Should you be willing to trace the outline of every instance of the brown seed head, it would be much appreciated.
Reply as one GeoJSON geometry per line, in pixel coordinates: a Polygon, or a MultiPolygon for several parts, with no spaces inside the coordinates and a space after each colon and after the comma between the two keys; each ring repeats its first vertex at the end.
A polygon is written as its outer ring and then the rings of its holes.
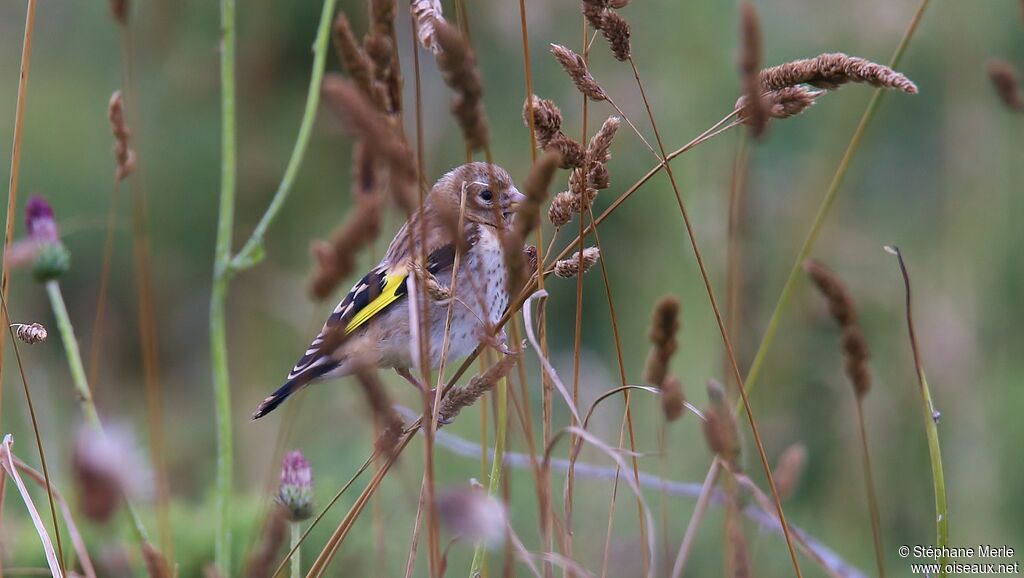
{"type": "Polygon", "coordinates": [[[593,164],[588,174],[587,186],[595,191],[607,189],[610,185],[610,177],[606,164],[593,164]]]}
{"type": "Polygon", "coordinates": [[[916,85],[905,76],[886,66],[857,57],[852,57],[842,53],[826,53],[812,58],[793,61],[762,70],[760,74],[762,90],[773,90],[800,84],[808,84],[828,90],[833,90],[846,83],[866,83],[877,87],[897,89],[909,94],[916,94],[918,90],[916,85]]]}
{"type": "Polygon", "coordinates": [[[576,252],[568,258],[556,262],[554,268],[554,274],[559,277],[564,278],[572,278],[578,276],[582,270],[583,274],[590,269],[598,260],[600,256],[600,250],[596,247],[588,247],[581,252],[576,252]]]}
{"type": "Polygon", "coordinates": [[[555,227],[561,227],[571,221],[573,216],[577,211],[576,195],[569,191],[564,191],[557,194],[549,207],[548,218],[555,227]]]}
{"type": "Polygon", "coordinates": [[[124,112],[122,90],[117,90],[112,95],[108,107],[108,115],[114,138],[113,150],[117,166],[115,180],[120,183],[135,169],[135,151],[129,147],[129,140],[131,136],[131,132],[126,123],[124,112]]]}
{"type": "Polygon", "coordinates": [[[582,145],[560,132],[549,142],[547,149],[555,149],[561,154],[561,163],[558,168],[567,169],[581,167],[585,164],[585,150],[582,145]]]}
{"type": "Polygon", "coordinates": [[[533,128],[539,149],[546,149],[554,138],[561,133],[562,113],[552,100],[538,98],[535,94],[531,96],[524,104],[523,115],[524,122],[528,128],[530,124],[529,115],[533,115],[533,128]]]}
{"type": "Polygon", "coordinates": [[[671,375],[661,383],[661,399],[663,412],[667,421],[674,421],[682,417],[685,411],[685,405],[686,397],[680,380],[676,375],[671,375]]]}
{"type": "Polygon", "coordinates": [[[589,72],[583,57],[566,47],[558,44],[551,44],[550,48],[553,55],[572,80],[579,91],[592,100],[601,101],[606,100],[607,95],[589,72]]]}
{"type": "Polygon", "coordinates": [[[339,284],[353,272],[357,263],[357,254],[379,236],[381,228],[382,210],[382,199],[376,190],[374,165],[372,157],[360,144],[354,151],[353,176],[353,194],[357,204],[349,213],[342,225],[332,233],[329,242],[315,241],[310,248],[315,260],[315,268],[310,284],[310,293],[319,301],[333,295],[339,284]]]}
{"type": "Polygon", "coordinates": [[[601,30],[604,16],[608,11],[606,7],[607,3],[600,0],[583,0],[581,7],[581,11],[592,28],[596,30],[601,30]]]}
{"type": "Polygon", "coordinates": [[[809,259],[804,262],[804,268],[828,302],[831,315],[838,323],[842,331],[840,341],[844,359],[844,369],[858,399],[866,396],[871,386],[871,377],[868,368],[869,352],[866,340],[859,326],[854,300],[838,275],[819,261],[809,259]]]}
{"type": "Polygon", "coordinates": [[[621,122],[620,117],[612,116],[605,120],[600,129],[589,141],[586,153],[586,158],[588,163],[598,163],[602,164],[607,163],[610,158],[610,147],[621,122]]]}
{"type": "Polygon", "coordinates": [[[396,0],[370,0],[371,16],[373,31],[381,36],[390,37],[394,36],[394,22],[397,12],[397,5],[396,0]]]}
{"type": "MultiPolygon", "coordinates": [[[[797,115],[803,112],[815,103],[817,98],[822,95],[824,91],[812,89],[803,85],[799,85],[770,91],[763,95],[763,100],[767,106],[768,113],[771,118],[782,119],[797,115]]],[[[747,106],[747,98],[745,94],[738,99],[735,108],[739,113],[740,120],[747,124],[752,124],[753,121],[747,106]]]]}
{"type": "Polygon", "coordinates": [[[1024,94],[1017,80],[1014,66],[1008,62],[1001,60],[993,60],[988,63],[988,74],[999,97],[1008,108],[1014,111],[1024,111],[1024,94]]]}
{"type": "Polygon", "coordinates": [[[521,243],[525,242],[526,236],[539,225],[541,208],[548,198],[550,188],[556,171],[561,163],[560,153],[556,150],[549,150],[535,161],[524,184],[524,193],[526,198],[517,209],[514,225],[514,230],[521,243]]]}
{"type": "Polygon", "coordinates": [[[344,121],[347,127],[358,136],[367,151],[389,169],[390,179],[390,188],[395,201],[407,214],[411,214],[418,208],[417,193],[417,170],[414,162],[415,158],[404,141],[384,116],[369,103],[364,95],[350,83],[337,75],[325,75],[322,87],[322,92],[325,104],[344,121]]]}
{"type": "Polygon", "coordinates": [[[734,471],[739,471],[740,440],[734,413],[726,397],[723,385],[713,380],[708,382],[709,407],[704,411],[705,419],[703,426],[706,441],[710,449],[714,452],[734,471]]]}
{"type": "Polygon", "coordinates": [[[463,35],[457,28],[446,22],[437,22],[436,27],[436,39],[441,49],[437,56],[438,63],[446,82],[456,93],[456,98],[452,106],[452,110],[462,130],[467,144],[474,150],[486,148],[489,138],[489,130],[482,104],[483,89],[477,66],[475,54],[463,35]]]}
{"type": "Polygon", "coordinates": [[[517,351],[506,355],[495,364],[490,367],[483,373],[472,378],[467,386],[463,388],[451,390],[443,400],[439,413],[442,421],[451,422],[459,413],[464,408],[472,405],[487,392],[494,388],[496,384],[510,372],[522,353],[517,351]]]}
{"type": "Polygon", "coordinates": [[[110,0],[109,5],[112,15],[119,25],[126,26],[128,22],[128,18],[130,14],[130,5],[129,0],[110,0]]]}
{"type": "Polygon", "coordinates": [[[626,61],[630,59],[631,53],[631,31],[629,23],[623,18],[616,13],[609,10],[604,12],[601,17],[601,25],[600,30],[602,34],[609,43],[610,48],[615,58],[620,61],[626,61]]]}
{"type": "Polygon", "coordinates": [[[387,111],[387,97],[384,87],[374,80],[374,63],[362,48],[356,38],[349,21],[344,13],[339,13],[333,25],[333,36],[335,48],[340,62],[345,70],[368,99],[372,103],[381,111],[387,111]]]}
{"type": "Polygon", "coordinates": [[[680,327],[679,315],[681,306],[677,298],[671,295],[667,295],[659,300],[654,310],[648,336],[654,347],[648,357],[644,374],[645,381],[660,388],[668,376],[669,362],[679,346],[676,337],[680,327]]]}
{"type": "Polygon", "coordinates": [[[802,477],[805,468],[807,457],[806,447],[800,443],[795,443],[786,448],[780,456],[773,472],[773,476],[778,494],[781,499],[792,496],[802,477]]]}

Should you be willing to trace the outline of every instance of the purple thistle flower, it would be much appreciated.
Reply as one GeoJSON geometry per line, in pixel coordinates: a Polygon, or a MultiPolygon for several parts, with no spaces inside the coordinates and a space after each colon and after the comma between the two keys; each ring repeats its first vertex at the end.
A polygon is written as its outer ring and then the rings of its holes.
{"type": "Polygon", "coordinates": [[[278,502],[285,507],[291,521],[296,522],[309,518],[313,514],[312,493],[312,472],[309,462],[298,449],[287,454],[283,459],[279,490],[277,496],[278,502]]]}
{"type": "Polygon", "coordinates": [[[26,208],[26,228],[29,239],[40,244],[54,244],[59,242],[59,234],[54,212],[52,207],[42,196],[34,195],[28,201],[26,208]]]}

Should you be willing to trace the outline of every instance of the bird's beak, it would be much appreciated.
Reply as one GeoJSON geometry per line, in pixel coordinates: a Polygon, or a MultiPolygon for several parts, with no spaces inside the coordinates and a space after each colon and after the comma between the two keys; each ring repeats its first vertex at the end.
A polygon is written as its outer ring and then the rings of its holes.
{"type": "Polygon", "coordinates": [[[511,187],[509,194],[509,200],[510,208],[513,210],[526,200],[527,197],[516,189],[517,188],[511,187]]]}

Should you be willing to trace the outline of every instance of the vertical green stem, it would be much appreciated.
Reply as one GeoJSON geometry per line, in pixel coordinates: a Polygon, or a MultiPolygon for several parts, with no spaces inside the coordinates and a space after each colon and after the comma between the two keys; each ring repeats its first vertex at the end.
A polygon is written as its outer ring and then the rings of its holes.
{"type": "MultiPolygon", "coordinates": [[[[82,360],[80,350],[58,281],[54,280],[48,280],[45,285],[46,289],[65,351],[75,390],[82,411],[90,427],[94,427],[102,433],[103,429],[102,424],[95,406],[82,360]]],[[[135,507],[125,495],[125,502],[131,521],[132,528],[139,542],[145,544],[149,543],[148,535],[135,507]]]]}
{"type": "Polygon", "coordinates": [[[232,430],[225,319],[226,298],[229,278],[228,267],[231,256],[231,241],[234,212],[236,168],[235,68],[235,0],[220,0],[221,20],[221,48],[220,52],[222,128],[221,190],[210,311],[210,339],[214,402],[217,428],[217,471],[215,493],[216,510],[215,543],[215,564],[223,576],[231,576],[230,561],[230,498],[233,464],[232,451],[232,430]]]}
{"type": "Polygon", "coordinates": [[[301,567],[301,557],[300,542],[302,534],[300,522],[292,522],[290,525],[290,550],[292,553],[290,561],[290,573],[291,578],[302,578],[301,567]]]}
{"type": "MultiPolygon", "coordinates": [[[[501,487],[501,477],[506,438],[507,418],[507,397],[508,377],[501,380],[495,390],[497,397],[495,448],[491,468],[488,490],[488,495],[494,497],[498,495],[501,487]]],[[[469,574],[470,578],[479,576],[486,559],[485,545],[481,542],[476,545],[469,574]]]]}
{"type": "Polygon", "coordinates": [[[64,302],[59,284],[56,280],[49,280],[45,285],[66,354],[77,397],[83,413],[90,426],[102,429],[99,417],[95,407],[77,342],[69,316],[64,302]]]}

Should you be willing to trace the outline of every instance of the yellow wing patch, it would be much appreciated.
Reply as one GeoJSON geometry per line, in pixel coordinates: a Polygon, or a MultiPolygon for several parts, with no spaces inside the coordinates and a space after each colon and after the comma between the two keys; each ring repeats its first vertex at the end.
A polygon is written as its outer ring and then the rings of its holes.
{"type": "Polygon", "coordinates": [[[385,285],[378,296],[354,315],[345,328],[346,334],[350,334],[364,324],[389,305],[407,293],[404,287],[406,278],[408,274],[404,268],[397,268],[387,274],[385,285]]]}

